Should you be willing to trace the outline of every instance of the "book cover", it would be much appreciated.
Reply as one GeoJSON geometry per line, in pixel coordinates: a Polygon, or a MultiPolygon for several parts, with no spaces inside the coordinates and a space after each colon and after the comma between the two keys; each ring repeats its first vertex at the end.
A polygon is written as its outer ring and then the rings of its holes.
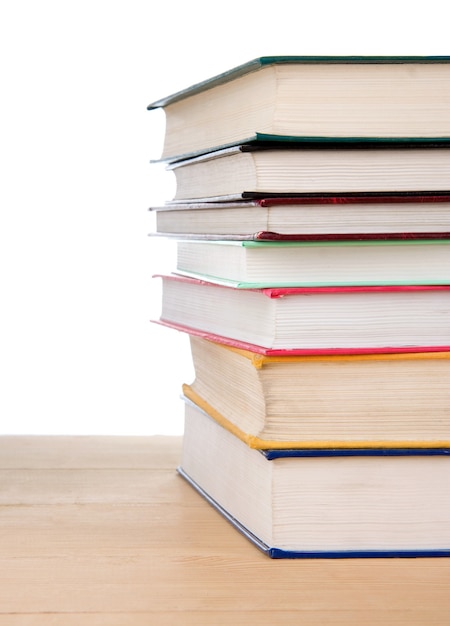
{"type": "Polygon", "coordinates": [[[191,356],[195,374],[192,381],[183,385],[183,394],[224,427],[252,448],[350,448],[354,447],[381,448],[450,447],[450,423],[447,416],[450,403],[450,352],[387,353],[330,355],[294,355],[268,356],[190,335],[191,356]]]}
{"type": "Polygon", "coordinates": [[[448,313],[450,286],[405,286],[239,289],[172,274],[158,277],[162,280],[162,305],[160,319],[153,321],[180,331],[209,338],[219,343],[245,346],[252,351],[273,355],[289,354],[401,352],[447,351],[450,344],[450,329],[448,323],[448,313]]]}
{"type": "Polygon", "coordinates": [[[350,239],[327,239],[254,241],[250,240],[237,241],[229,240],[208,241],[204,240],[178,240],[177,245],[176,273],[204,279],[213,283],[228,284],[237,288],[350,286],[361,285],[450,285],[450,239],[422,239],[414,238],[392,239],[376,239],[371,237],[362,240],[350,239]]]}
{"type": "Polygon", "coordinates": [[[259,58],[200,82],[149,104],[147,109],[163,108],[166,118],[166,136],[161,160],[172,161],[245,142],[260,145],[275,143],[286,145],[361,144],[399,145],[406,142],[420,144],[450,142],[449,118],[445,104],[449,100],[448,79],[448,57],[356,57],[319,57],[279,56],[259,58]],[[246,102],[244,107],[239,106],[240,101],[246,102]]]}
{"type": "Polygon", "coordinates": [[[409,352],[361,354],[329,354],[267,356],[240,348],[219,344],[191,335],[191,352],[196,376],[193,382],[182,386],[183,397],[189,400],[250,447],[255,449],[388,448],[450,448],[450,432],[447,416],[450,399],[450,352],[409,352]],[[232,394],[234,403],[228,402],[232,394]]]}
{"type": "Polygon", "coordinates": [[[317,356],[321,355],[326,356],[359,354],[359,355],[379,353],[380,354],[387,354],[402,353],[404,354],[422,352],[445,352],[450,351],[450,344],[410,346],[380,346],[323,348],[297,348],[293,347],[285,348],[273,348],[262,346],[238,339],[218,334],[182,324],[166,320],[167,319],[152,319],[151,322],[189,335],[197,336],[212,342],[219,343],[232,347],[253,352],[260,355],[274,357],[297,356],[317,356]]]}
{"type": "MultiPolygon", "coordinates": [[[[226,520],[253,545],[270,558],[275,559],[333,559],[356,558],[399,558],[450,557],[450,548],[442,549],[420,549],[378,550],[374,549],[358,550],[316,550],[286,549],[270,546],[254,534],[215,500],[194,480],[186,473],[182,467],[178,466],[176,472],[192,487],[226,520]]],[[[447,450],[436,450],[436,454],[448,454],[447,450]]],[[[367,451],[360,451],[359,454],[365,455],[367,451]]],[[[404,451],[405,456],[409,455],[410,451],[404,451]]],[[[370,452],[377,454],[375,450],[370,452]]],[[[424,455],[429,453],[425,450],[424,455]]]]}
{"type": "Polygon", "coordinates": [[[156,231],[148,234],[151,236],[162,236],[183,239],[203,238],[209,240],[233,239],[252,240],[354,240],[447,238],[450,233],[450,195],[414,196],[405,194],[400,196],[336,197],[264,198],[234,202],[194,202],[190,203],[172,202],[148,208],[155,220],[156,231]]]}
{"type": "Polygon", "coordinates": [[[410,144],[402,147],[358,146],[311,147],[291,145],[283,148],[240,144],[231,148],[209,152],[193,158],[171,163],[166,168],[174,174],[176,185],[173,201],[219,201],[270,197],[353,196],[414,194],[418,196],[449,195],[450,144],[444,147],[435,145],[417,147],[410,144]]]}
{"type": "Polygon", "coordinates": [[[418,449],[288,450],[266,452],[252,449],[223,428],[197,407],[186,402],[185,432],[179,474],[248,539],[271,558],[345,558],[450,556],[450,510],[447,496],[450,478],[450,452],[449,448],[433,449],[418,449]]]}
{"type": "Polygon", "coordinates": [[[290,64],[402,64],[411,64],[450,63],[450,56],[432,55],[428,56],[418,55],[405,55],[401,56],[377,55],[368,56],[358,55],[335,56],[329,55],[306,56],[296,55],[278,55],[274,56],[263,56],[256,58],[223,72],[149,104],[147,110],[165,107],[170,104],[205,91],[222,84],[229,82],[249,73],[271,65],[290,64]]]}

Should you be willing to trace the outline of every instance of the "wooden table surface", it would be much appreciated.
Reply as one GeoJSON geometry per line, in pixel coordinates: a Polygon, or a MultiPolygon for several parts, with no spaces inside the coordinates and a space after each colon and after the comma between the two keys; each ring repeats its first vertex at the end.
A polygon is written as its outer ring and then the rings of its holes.
{"type": "Polygon", "coordinates": [[[175,437],[60,437],[0,436],[0,626],[148,626],[187,625],[206,626],[267,624],[290,625],[398,625],[445,626],[450,623],[450,559],[298,560],[271,560],[257,550],[199,496],[174,472],[180,457],[181,438],[175,437]]]}

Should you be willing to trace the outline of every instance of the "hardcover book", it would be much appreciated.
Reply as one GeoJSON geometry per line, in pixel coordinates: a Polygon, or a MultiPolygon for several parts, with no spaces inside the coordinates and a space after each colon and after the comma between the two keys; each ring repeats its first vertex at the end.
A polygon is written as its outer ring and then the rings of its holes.
{"type": "Polygon", "coordinates": [[[338,238],[350,237],[355,239],[409,237],[436,238],[450,234],[450,196],[417,196],[404,194],[399,196],[386,196],[265,198],[235,202],[170,203],[149,209],[155,218],[155,232],[151,233],[182,238],[196,237],[266,240],[288,239],[299,240],[311,237],[338,238]]]}
{"type": "Polygon", "coordinates": [[[163,108],[166,119],[166,134],[162,158],[169,160],[238,143],[280,141],[290,142],[340,141],[412,141],[432,139],[446,141],[450,136],[450,57],[386,56],[359,57],[303,56],[273,56],[258,58],[150,104],[147,109],[163,108]]]}
{"type": "Polygon", "coordinates": [[[450,147],[416,147],[412,146],[384,148],[376,147],[310,147],[258,148],[254,146],[242,145],[170,164],[167,168],[175,174],[176,189],[173,201],[256,198],[266,196],[351,195],[390,194],[449,195],[450,147]]]}
{"type": "Polygon", "coordinates": [[[251,351],[223,345],[192,335],[190,341],[195,377],[193,382],[183,385],[183,394],[250,447],[262,449],[285,448],[391,448],[450,447],[450,352],[287,356],[265,356],[251,351]]]}
{"type": "Polygon", "coordinates": [[[450,458],[448,449],[342,450],[278,450],[262,452],[251,448],[192,404],[186,403],[185,431],[179,473],[229,521],[259,548],[272,558],[326,558],[450,556],[450,458]]]}
{"type": "Polygon", "coordinates": [[[303,286],[380,285],[450,285],[450,239],[385,239],[381,240],[261,241],[235,241],[179,240],[176,244],[176,272],[214,282],[234,285],[240,288],[249,288],[303,286]]]}
{"type": "Polygon", "coordinates": [[[450,344],[450,286],[332,287],[241,289],[176,275],[164,275],[159,277],[162,283],[161,313],[159,323],[192,334],[208,337],[220,343],[238,344],[255,352],[270,354],[284,354],[289,351],[300,355],[320,351],[331,353],[398,351],[448,351],[450,344]]]}

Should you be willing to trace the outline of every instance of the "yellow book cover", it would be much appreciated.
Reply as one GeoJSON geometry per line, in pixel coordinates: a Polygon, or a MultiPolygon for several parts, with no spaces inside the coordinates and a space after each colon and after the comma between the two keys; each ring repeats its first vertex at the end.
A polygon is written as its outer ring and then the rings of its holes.
{"type": "Polygon", "coordinates": [[[192,384],[183,384],[183,394],[250,447],[260,449],[316,448],[450,448],[450,352],[297,356],[267,356],[213,342],[196,336],[190,336],[195,378],[192,384]]]}

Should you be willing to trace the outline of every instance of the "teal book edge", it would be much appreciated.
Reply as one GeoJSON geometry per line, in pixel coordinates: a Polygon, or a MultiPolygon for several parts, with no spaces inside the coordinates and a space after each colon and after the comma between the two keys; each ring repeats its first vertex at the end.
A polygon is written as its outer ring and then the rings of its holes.
{"type": "MultiPolygon", "coordinates": [[[[259,282],[243,281],[228,279],[207,274],[177,270],[174,274],[174,276],[189,278],[198,280],[204,283],[241,290],[281,289],[302,288],[337,288],[341,287],[345,288],[360,287],[374,288],[405,287],[405,281],[398,280],[386,281],[388,280],[360,281],[345,281],[341,280],[334,282],[329,280],[324,282],[316,281],[312,282],[304,281],[294,281],[288,282],[278,281],[259,282]]],[[[421,280],[416,282],[408,280],[408,286],[413,287],[438,287],[442,286],[442,280],[421,280]]]]}
{"type": "Polygon", "coordinates": [[[147,106],[148,110],[164,107],[168,105],[216,86],[229,82],[249,73],[270,65],[281,64],[297,64],[301,63],[314,64],[354,64],[381,64],[430,63],[450,63],[450,56],[295,56],[289,55],[281,56],[263,56],[252,60],[200,82],[178,92],[155,101],[147,106]]]}
{"type": "MultiPolygon", "coordinates": [[[[181,466],[178,466],[177,471],[181,477],[185,480],[214,508],[244,536],[260,550],[272,559],[337,559],[360,558],[408,558],[431,557],[450,557],[450,549],[416,550],[351,550],[319,551],[308,551],[286,550],[271,546],[262,541],[231,515],[216,501],[206,492],[185,472],[181,466]]],[[[438,453],[447,454],[449,451],[438,451],[438,453]]],[[[421,451],[422,455],[426,451],[421,451]]],[[[436,454],[435,450],[432,454],[436,454]]]]}
{"type": "MultiPolygon", "coordinates": [[[[450,245],[450,239],[420,239],[355,240],[287,241],[247,240],[219,240],[209,241],[205,239],[191,240],[187,243],[193,243],[201,245],[230,246],[253,249],[262,248],[329,247],[340,247],[345,246],[354,247],[385,246],[389,247],[398,245],[405,246],[418,246],[442,244],[450,245]]],[[[235,280],[213,275],[179,269],[175,274],[205,281],[220,285],[232,287],[238,289],[259,289],[273,287],[281,288],[300,287],[353,286],[359,285],[366,286],[401,286],[405,284],[404,280],[365,280],[361,282],[347,281],[330,282],[280,281],[259,282],[235,280]]],[[[409,285],[426,285],[430,286],[442,284],[442,279],[430,279],[426,280],[422,279],[416,282],[408,281],[409,285]]]]}

